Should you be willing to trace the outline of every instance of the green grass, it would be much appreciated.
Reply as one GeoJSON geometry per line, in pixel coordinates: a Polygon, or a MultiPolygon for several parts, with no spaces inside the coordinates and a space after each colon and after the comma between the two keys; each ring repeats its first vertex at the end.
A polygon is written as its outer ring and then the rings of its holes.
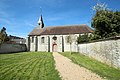
{"type": "Polygon", "coordinates": [[[44,52],[24,52],[22,53],[6,54],[0,54],[0,80],[61,80],[61,78],[60,78],[57,70],[55,70],[55,62],[53,58],[52,53],[44,52]]]}
{"type": "Polygon", "coordinates": [[[108,80],[120,80],[120,69],[118,69],[111,67],[96,60],[88,57],[80,54],[78,53],[72,53],[71,56],[69,52],[63,52],[65,53],[60,53],[63,55],[67,57],[73,61],[75,63],[92,71],[104,78],[106,78],[108,80]]]}

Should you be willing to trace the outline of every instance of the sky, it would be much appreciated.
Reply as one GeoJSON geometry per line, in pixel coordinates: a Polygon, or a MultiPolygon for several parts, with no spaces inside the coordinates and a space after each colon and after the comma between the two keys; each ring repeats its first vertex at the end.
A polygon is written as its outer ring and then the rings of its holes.
{"type": "MultiPolygon", "coordinates": [[[[12,35],[26,38],[29,33],[37,26],[37,22],[41,14],[42,14],[45,27],[54,26],[68,25],[72,25],[87,24],[90,28],[91,26],[92,17],[95,15],[95,11],[92,10],[92,7],[96,5],[97,1],[98,0],[0,0],[0,29],[3,27],[5,27],[8,35],[12,35]]],[[[120,11],[120,0],[99,0],[99,2],[107,4],[108,8],[115,11],[117,10],[120,11]]]]}

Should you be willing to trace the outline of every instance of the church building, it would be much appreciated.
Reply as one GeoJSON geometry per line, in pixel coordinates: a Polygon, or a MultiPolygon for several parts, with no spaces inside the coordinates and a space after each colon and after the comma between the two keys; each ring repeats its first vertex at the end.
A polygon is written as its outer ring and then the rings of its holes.
{"type": "Polygon", "coordinates": [[[37,27],[36,27],[31,31],[33,32],[30,32],[27,39],[28,41],[28,47],[29,51],[38,51],[53,52],[66,52],[72,50],[70,51],[77,52],[78,48],[77,50],[78,43],[77,45],[77,39],[79,36],[80,35],[86,34],[84,33],[90,34],[94,31],[86,25],[85,24],[81,25],[76,25],[60,26],[44,26],[44,24],[43,20],[42,15],[41,15],[38,21],[37,27]]]}

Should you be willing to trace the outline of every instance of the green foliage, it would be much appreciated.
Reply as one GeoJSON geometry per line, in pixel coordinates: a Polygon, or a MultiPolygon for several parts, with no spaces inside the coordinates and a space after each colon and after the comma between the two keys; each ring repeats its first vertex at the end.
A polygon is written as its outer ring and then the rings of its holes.
{"type": "Polygon", "coordinates": [[[77,42],[78,44],[91,41],[92,37],[92,35],[84,34],[83,35],[79,35],[78,39],[77,37],[77,42]]]}
{"type": "Polygon", "coordinates": [[[83,55],[79,53],[72,53],[72,55],[69,54],[69,51],[68,53],[66,52],[62,53],[61,54],[67,57],[73,61],[75,63],[92,71],[96,73],[104,78],[107,78],[104,80],[119,80],[120,78],[120,69],[118,69],[111,67],[96,60],[83,55]]]}
{"type": "Polygon", "coordinates": [[[120,34],[120,12],[117,11],[115,12],[107,10],[99,10],[101,11],[97,11],[93,19],[92,18],[93,22],[92,20],[92,26],[95,30],[94,31],[95,37],[96,39],[101,38],[106,38],[110,37],[115,36],[118,34],[120,34]]]}
{"type": "Polygon", "coordinates": [[[23,53],[6,54],[0,54],[0,80],[61,80],[59,76],[58,72],[55,68],[55,62],[51,53],[45,52],[25,52],[23,53]]]}
{"type": "Polygon", "coordinates": [[[7,36],[6,29],[4,26],[0,31],[0,43],[3,43],[9,41],[9,37],[7,36]]]}

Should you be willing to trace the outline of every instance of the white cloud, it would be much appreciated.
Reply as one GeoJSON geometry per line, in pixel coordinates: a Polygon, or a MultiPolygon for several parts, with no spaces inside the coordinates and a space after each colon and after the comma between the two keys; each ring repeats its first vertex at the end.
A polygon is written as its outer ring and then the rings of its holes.
{"type": "Polygon", "coordinates": [[[11,25],[12,23],[12,19],[11,21],[10,13],[9,15],[6,11],[0,10],[0,24],[4,26],[7,25],[11,25]]]}
{"type": "Polygon", "coordinates": [[[24,23],[22,23],[30,27],[27,28],[31,27],[29,28],[34,28],[36,26],[32,21],[32,20],[27,21],[29,20],[24,20],[24,23]]]}
{"type": "Polygon", "coordinates": [[[36,25],[30,24],[32,23],[27,23],[28,26],[34,27],[36,25]]]}
{"type": "Polygon", "coordinates": [[[35,27],[35,25],[29,22],[25,22],[25,24],[31,27],[35,27]]]}

